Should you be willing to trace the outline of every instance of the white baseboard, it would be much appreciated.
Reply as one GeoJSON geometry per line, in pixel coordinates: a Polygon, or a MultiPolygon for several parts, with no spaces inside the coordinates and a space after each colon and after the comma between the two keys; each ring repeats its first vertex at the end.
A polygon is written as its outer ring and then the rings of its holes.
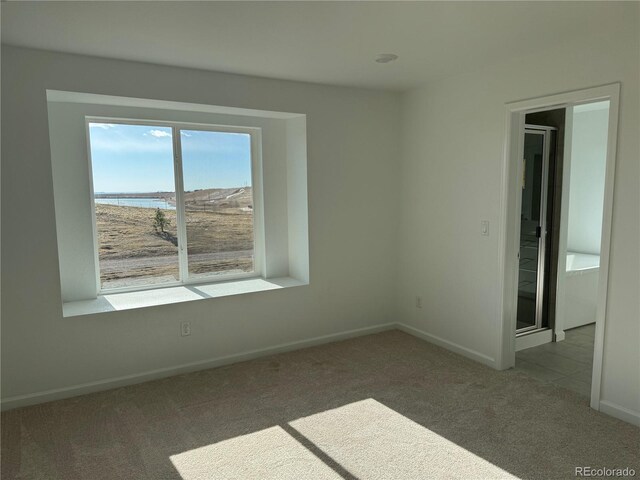
{"type": "Polygon", "coordinates": [[[401,323],[397,323],[396,328],[407,333],[444,348],[483,364],[495,369],[497,369],[497,367],[495,359],[476,351],[428,333],[414,327],[401,323]]]}
{"type": "MultiPolygon", "coordinates": [[[[408,325],[401,323],[397,323],[396,328],[407,333],[447,349],[491,367],[497,369],[497,365],[494,359],[481,353],[433,335],[408,325]]],[[[619,419],[633,425],[640,426],[640,413],[634,411],[605,400],[600,402],[600,406],[599,411],[605,414],[619,419]]]]}
{"type": "Polygon", "coordinates": [[[604,400],[600,400],[600,406],[599,411],[603,413],[614,417],[624,421],[633,425],[640,426],[640,413],[626,408],[611,402],[604,400]]]}
{"type": "MultiPolygon", "coordinates": [[[[205,369],[213,368],[275,354],[287,352],[323,344],[395,329],[399,330],[459,354],[493,368],[497,368],[495,360],[491,357],[428,333],[414,327],[401,323],[388,323],[321,336],[308,339],[211,359],[124,376],[111,378],[57,389],[10,397],[1,400],[1,410],[5,410],[48,402],[111,389],[205,369]]],[[[600,412],[640,427],[640,413],[631,410],[603,399],[600,403],[600,412]]]]}
{"type": "Polygon", "coordinates": [[[10,397],[1,400],[1,410],[3,411],[15,408],[43,403],[111,389],[191,372],[208,369],[249,360],[269,355],[287,352],[323,344],[395,329],[397,325],[393,323],[384,324],[315,337],[310,339],[292,342],[217,358],[209,359],[125,376],[117,377],[29,394],[10,397]]]}

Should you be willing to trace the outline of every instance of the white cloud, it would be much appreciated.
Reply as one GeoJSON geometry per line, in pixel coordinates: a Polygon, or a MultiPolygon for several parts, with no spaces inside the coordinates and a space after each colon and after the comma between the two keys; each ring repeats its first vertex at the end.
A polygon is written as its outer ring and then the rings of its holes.
{"type": "Polygon", "coordinates": [[[116,125],[115,124],[97,123],[91,123],[89,124],[90,128],[99,128],[107,130],[108,129],[116,127],[116,125]]]}
{"type": "Polygon", "coordinates": [[[191,137],[192,135],[187,133],[183,131],[181,131],[181,135],[185,137],[191,137]]]}
{"type": "Polygon", "coordinates": [[[150,129],[149,134],[157,138],[167,137],[171,137],[171,134],[165,131],[159,130],[151,130],[150,129]]]}
{"type": "Polygon", "coordinates": [[[91,140],[92,149],[96,149],[96,151],[114,152],[130,154],[135,153],[166,152],[171,152],[171,146],[165,142],[156,142],[146,137],[144,140],[141,136],[137,139],[123,138],[117,140],[96,138],[91,140]]]}

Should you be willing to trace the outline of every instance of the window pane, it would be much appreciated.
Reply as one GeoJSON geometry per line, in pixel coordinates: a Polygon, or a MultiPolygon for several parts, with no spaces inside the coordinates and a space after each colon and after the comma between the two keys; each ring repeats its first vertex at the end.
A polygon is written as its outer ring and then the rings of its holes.
{"type": "Polygon", "coordinates": [[[102,288],[122,287],[174,282],[179,279],[176,212],[172,136],[171,128],[152,126],[98,123],[89,123],[90,142],[98,239],[100,274],[102,288]]]}
{"type": "Polygon", "coordinates": [[[185,215],[187,238],[188,268],[190,277],[227,273],[252,272],[254,268],[253,202],[251,178],[251,138],[250,134],[186,130],[181,130],[182,160],[185,206],[185,215]]]}

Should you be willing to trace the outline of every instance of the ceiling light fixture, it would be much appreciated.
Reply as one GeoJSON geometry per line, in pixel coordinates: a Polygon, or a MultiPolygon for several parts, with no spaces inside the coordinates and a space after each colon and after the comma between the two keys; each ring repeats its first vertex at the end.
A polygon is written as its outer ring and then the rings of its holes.
{"type": "Polygon", "coordinates": [[[390,53],[381,53],[383,54],[378,54],[375,60],[378,63],[388,63],[394,61],[398,59],[398,55],[390,53]]]}

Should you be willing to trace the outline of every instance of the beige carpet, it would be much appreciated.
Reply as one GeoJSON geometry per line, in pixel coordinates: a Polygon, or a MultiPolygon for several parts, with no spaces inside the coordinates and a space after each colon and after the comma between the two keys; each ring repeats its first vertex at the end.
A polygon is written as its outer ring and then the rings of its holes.
{"type": "Polygon", "coordinates": [[[397,331],[393,331],[143,384],[2,413],[2,479],[166,479],[189,480],[220,479],[334,479],[525,478],[529,479],[574,478],[575,467],[632,467],[640,475],[640,429],[589,409],[585,397],[512,371],[498,372],[397,331]]]}

